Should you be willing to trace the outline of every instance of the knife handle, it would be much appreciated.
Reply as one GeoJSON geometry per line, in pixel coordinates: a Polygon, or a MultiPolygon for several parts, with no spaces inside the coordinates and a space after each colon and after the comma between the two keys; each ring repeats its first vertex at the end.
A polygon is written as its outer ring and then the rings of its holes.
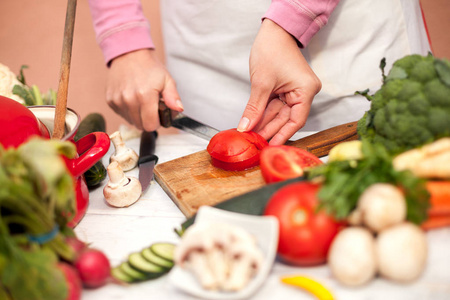
{"type": "Polygon", "coordinates": [[[172,126],[172,111],[167,107],[163,101],[160,101],[159,104],[158,111],[160,123],[164,128],[168,128],[172,126]]]}

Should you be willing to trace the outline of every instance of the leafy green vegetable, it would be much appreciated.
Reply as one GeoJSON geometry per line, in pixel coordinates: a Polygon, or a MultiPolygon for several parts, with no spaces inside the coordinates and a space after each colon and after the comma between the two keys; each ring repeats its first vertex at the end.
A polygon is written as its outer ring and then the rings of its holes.
{"type": "Polygon", "coordinates": [[[24,85],[15,85],[12,90],[13,94],[18,96],[25,100],[25,106],[42,105],[56,105],[56,93],[54,90],[50,89],[44,94],[41,93],[39,89],[36,85],[29,86],[26,82],[23,70],[29,67],[24,65],[22,65],[19,74],[16,78],[24,85]]]}
{"type": "Polygon", "coordinates": [[[400,187],[405,193],[407,204],[407,219],[415,223],[419,224],[427,218],[427,210],[429,206],[429,195],[425,186],[425,180],[417,178],[408,171],[395,171],[392,165],[392,156],[387,152],[386,148],[379,144],[373,144],[363,138],[362,143],[363,158],[361,160],[339,161],[332,161],[310,170],[308,177],[310,179],[320,176],[323,180],[322,186],[319,192],[318,196],[321,202],[321,206],[338,219],[343,219],[347,217],[357,204],[359,197],[366,188],[375,183],[390,183],[400,187]]]}
{"type": "Polygon", "coordinates": [[[63,273],[55,266],[59,259],[70,261],[74,259],[75,253],[64,241],[65,236],[74,232],[66,226],[75,212],[75,193],[73,178],[69,172],[61,155],[71,158],[76,154],[75,144],[69,142],[33,138],[17,148],[4,149],[0,144],[0,297],[16,299],[65,299],[67,294],[67,288],[63,273]]]}
{"type": "Polygon", "coordinates": [[[374,143],[382,143],[390,153],[397,154],[433,141],[445,136],[450,136],[450,62],[445,59],[437,59],[430,54],[429,56],[410,55],[396,61],[387,76],[384,75],[385,62],[380,64],[382,71],[383,83],[380,89],[373,95],[369,95],[368,91],[356,92],[371,101],[371,108],[359,121],[357,127],[358,136],[365,138],[374,143]]]}

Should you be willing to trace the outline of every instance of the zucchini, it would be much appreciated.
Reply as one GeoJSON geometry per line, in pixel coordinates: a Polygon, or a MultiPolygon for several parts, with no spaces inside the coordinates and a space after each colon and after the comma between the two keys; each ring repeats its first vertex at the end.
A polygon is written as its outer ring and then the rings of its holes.
{"type": "Polygon", "coordinates": [[[131,283],[136,281],[136,279],[125,272],[123,270],[120,265],[116,267],[112,268],[111,272],[111,276],[117,280],[121,282],[131,283]]]}
{"type": "Polygon", "coordinates": [[[167,270],[173,267],[173,261],[167,260],[155,254],[150,248],[145,248],[147,249],[142,250],[141,254],[145,260],[146,260],[150,262],[167,270]]]}
{"type": "Polygon", "coordinates": [[[154,278],[158,277],[166,272],[167,269],[157,265],[145,259],[141,254],[137,252],[132,254],[128,257],[128,261],[129,265],[138,271],[143,273],[145,274],[150,278],[154,278]]]}
{"type": "Polygon", "coordinates": [[[89,134],[93,132],[106,132],[106,122],[102,114],[96,113],[90,113],[84,118],[81,121],[74,139],[76,141],[89,134]]]}
{"type": "Polygon", "coordinates": [[[137,252],[130,254],[127,260],[123,262],[118,266],[113,268],[111,274],[114,278],[120,282],[132,283],[151,279],[155,279],[167,273],[174,265],[173,256],[175,245],[170,243],[155,243],[139,252],[137,252]]]}
{"type": "Polygon", "coordinates": [[[157,256],[167,261],[172,262],[172,266],[173,265],[174,257],[174,251],[176,247],[176,245],[171,243],[155,243],[150,246],[150,248],[151,252],[155,254],[157,256]]]}
{"type": "Polygon", "coordinates": [[[97,162],[97,163],[84,173],[84,176],[86,180],[87,185],[91,188],[96,186],[100,184],[107,176],[107,171],[101,160],[97,162]]]}
{"type": "Polygon", "coordinates": [[[134,268],[127,262],[123,262],[123,263],[119,265],[120,270],[127,276],[132,279],[132,282],[141,281],[145,280],[148,278],[147,274],[138,270],[134,268]]]}
{"type": "MultiPolygon", "coordinates": [[[[273,194],[282,187],[291,183],[307,180],[304,176],[295,178],[275,183],[266,185],[258,189],[235,197],[228,200],[226,200],[215,205],[213,207],[228,211],[252,215],[263,215],[266,205],[273,194]]],[[[195,215],[194,215],[181,224],[181,228],[175,228],[175,232],[181,237],[186,229],[194,223],[195,219],[195,215]]]]}
{"type": "MultiPolygon", "coordinates": [[[[76,134],[73,140],[77,141],[83,137],[93,132],[106,132],[106,122],[104,118],[101,114],[97,113],[90,113],[81,121],[76,134]]],[[[84,173],[84,177],[85,177],[88,188],[92,188],[99,185],[107,176],[107,171],[101,160],[84,173]]]]}

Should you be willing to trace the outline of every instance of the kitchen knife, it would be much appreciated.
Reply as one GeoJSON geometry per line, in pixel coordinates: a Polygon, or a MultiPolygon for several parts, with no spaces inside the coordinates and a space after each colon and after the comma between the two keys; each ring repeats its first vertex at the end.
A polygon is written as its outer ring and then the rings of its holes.
{"type": "Polygon", "coordinates": [[[157,133],[156,131],[149,132],[143,131],[141,135],[139,157],[138,161],[139,173],[139,180],[142,186],[142,192],[145,192],[149,185],[153,177],[153,173],[154,167],[158,161],[158,157],[154,154],[156,141],[157,133]]]}
{"type": "Polygon", "coordinates": [[[159,106],[159,116],[161,125],[166,128],[171,127],[177,128],[195,135],[205,139],[209,141],[213,136],[219,132],[218,130],[207,125],[201,123],[192,119],[181,113],[178,113],[173,117],[174,112],[167,107],[164,102],[160,101],[159,106]]]}

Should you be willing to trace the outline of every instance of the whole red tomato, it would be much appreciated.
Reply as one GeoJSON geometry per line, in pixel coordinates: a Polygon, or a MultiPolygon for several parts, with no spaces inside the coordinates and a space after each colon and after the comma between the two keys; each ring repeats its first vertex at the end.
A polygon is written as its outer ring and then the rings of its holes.
{"type": "Polygon", "coordinates": [[[299,182],[287,185],[280,189],[270,198],[263,214],[275,216],[279,221],[279,235],[278,254],[281,259],[288,263],[303,266],[318,265],[326,262],[327,254],[331,243],[341,226],[334,218],[323,211],[317,211],[318,205],[318,200],[317,195],[320,185],[307,182],[299,182]]]}
{"type": "Polygon", "coordinates": [[[272,183],[297,177],[304,175],[304,168],[315,166],[323,163],[317,156],[305,150],[292,146],[282,145],[280,146],[270,146],[266,147],[261,151],[260,160],[260,166],[262,175],[266,183],[272,183]]]}
{"type": "Polygon", "coordinates": [[[268,145],[267,141],[258,134],[254,132],[239,132],[235,128],[219,132],[211,139],[207,147],[207,150],[211,157],[212,164],[216,167],[230,171],[238,171],[248,169],[259,164],[260,154],[261,150],[268,145]]]}

